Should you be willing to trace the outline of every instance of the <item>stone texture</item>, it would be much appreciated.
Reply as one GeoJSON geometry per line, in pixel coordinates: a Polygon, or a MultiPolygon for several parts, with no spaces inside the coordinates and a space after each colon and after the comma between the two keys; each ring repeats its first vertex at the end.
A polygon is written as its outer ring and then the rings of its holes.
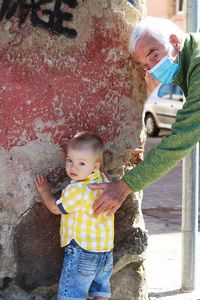
{"type": "Polygon", "coordinates": [[[115,274],[114,273],[111,280],[111,284],[115,286],[115,288],[112,293],[112,299],[115,300],[123,300],[121,299],[130,300],[141,300],[148,299],[147,294],[147,287],[144,274],[145,274],[145,271],[143,259],[140,261],[138,261],[134,263],[127,264],[125,267],[115,274]]]}
{"type": "MultiPolygon", "coordinates": [[[[36,201],[40,202],[34,186],[34,180],[37,173],[48,175],[49,180],[53,185],[56,181],[60,181],[56,185],[55,193],[61,189],[63,183],[67,183],[67,179],[63,176],[64,172],[64,157],[63,153],[58,145],[49,144],[33,141],[22,147],[17,146],[12,148],[9,152],[5,150],[1,150],[0,163],[2,175],[0,181],[0,199],[1,197],[0,223],[1,239],[0,237],[1,253],[1,262],[0,277],[3,278],[8,277],[12,278],[15,277],[17,262],[14,256],[15,252],[13,243],[16,231],[20,228],[23,233],[24,228],[19,225],[30,217],[30,226],[26,227],[26,228],[30,233],[30,238],[26,241],[31,244],[33,239],[33,235],[31,235],[33,224],[31,214],[34,210],[36,201]]],[[[45,229],[48,224],[43,224],[46,222],[41,216],[40,223],[45,229]]],[[[46,212],[41,206],[41,214],[46,212]]],[[[37,230],[41,230],[39,226],[37,230]]],[[[30,259],[33,259],[31,255],[30,259]]]]}
{"type": "MultiPolygon", "coordinates": [[[[135,1],[135,6],[124,0],[93,0],[77,1],[77,6],[73,8],[63,4],[62,9],[73,14],[73,21],[64,23],[64,27],[73,28],[78,34],[73,39],[63,34],[47,29],[34,23],[33,13],[45,23],[49,17],[41,12],[45,9],[52,10],[55,0],[41,6],[36,10],[29,11],[23,23],[19,25],[20,5],[12,18],[4,14],[0,22],[0,146],[0,167],[1,171],[0,188],[0,251],[1,267],[0,271],[1,287],[0,295],[3,299],[38,300],[55,298],[57,283],[62,260],[62,250],[59,246],[59,222],[58,217],[51,215],[41,203],[34,186],[35,174],[45,174],[51,185],[53,193],[58,196],[62,189],[68,182],[64,172],[66,143],[77,131],[86,130],[96,131],[103,137],[106,147],[104,161],[109,172],[116,175],[122,175],[132,158],[132,151],[144,138],[142,131],[142,113],[146,87],[144,81],[144,75],[132,62],[127,50],[128,38],[132,27],[144,14],[144,1],[135,1]]],[[[118,295],[120,299],[131,296],[141,300],[146,299],[146,290],[144,266],[144,256],[147,240],[141,209],[142,192],[130,196],[116,215],[115,264],[112,281],[113,299],[118,295]],[[118,284],[121,276],[128,279],[123,281],[124,288],[118,284]]],[[[16,1],[17,5],[24,1],[16,1]]],[[[31,4],[25,0],[24,3],[31,4]]]]}
{"type": "Polygon", "coordinates": [[[25,290],[30,291],[40,286],[46,285],[50,285],[58,281],[62,264],[63,250],[60,246],[59,237],[59,233],[60,217],[52,214],[40,203],[35,203],[29,212],[22,220],[15,229],[13,238],[14,242],[14,254],[17,267],[15,279],[19,286],[25,290]]]}

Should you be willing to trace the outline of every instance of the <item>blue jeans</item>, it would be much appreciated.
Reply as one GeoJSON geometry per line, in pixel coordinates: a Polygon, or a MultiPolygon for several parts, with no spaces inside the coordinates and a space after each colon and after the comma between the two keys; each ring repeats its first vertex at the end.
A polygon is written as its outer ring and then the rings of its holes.
{"type": "Polygon", "coordinates": [[[113,263],[113,255],[112,251],[106,252],[94,252],[85,250],[79,247],[75,240],[72,240],[69,245],[65,247],[65,251],[62,271],[59,283],[58,292],[58,300],[84,300],[88,296],[93,297],[100,297],[109,298],[111,295],[110,289],[110,285],[109,281],[112,273],[113,263]]]}

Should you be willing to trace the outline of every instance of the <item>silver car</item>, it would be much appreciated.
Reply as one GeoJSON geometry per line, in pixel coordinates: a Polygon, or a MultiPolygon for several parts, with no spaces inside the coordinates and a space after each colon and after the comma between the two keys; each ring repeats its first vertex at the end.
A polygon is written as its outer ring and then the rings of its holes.
{"type": "Polygon", "coordinates": [[[144,118],[145,124],[147,131],[148,136],[155,136],[159,134],[160,129],[170,129],[172,125],[175,121],[177,111],[181,109],[183,105],[183,98],[184,98],[182,89],[179,86],[170,84],[159,84],[150,95],[147,99],[144,106],[144,118]]]}

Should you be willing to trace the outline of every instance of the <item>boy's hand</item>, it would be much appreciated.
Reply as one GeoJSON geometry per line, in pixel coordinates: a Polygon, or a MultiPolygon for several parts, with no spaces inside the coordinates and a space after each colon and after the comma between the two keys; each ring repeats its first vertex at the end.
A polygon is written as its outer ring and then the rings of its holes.
{"type": "Polygon", "coordinates": [[[35,182],[36,187],[37,189],[40,194],[40,195],[44,193],[45,192],[50,192],[50,187],[45,176],[39,175],[37,175],[35,182]]]}
{"type": "Polygon", "coordinates": [[[57,215],[61,214],[61,212],[60,210],[56,204],[56,200],[54,196],[53,196],[51,192],[50,187],[45,176],[39,175],[36,178],[35,183],[37,190],[39,193],[44,203],[49,210],[53,213],[57,215]]]}

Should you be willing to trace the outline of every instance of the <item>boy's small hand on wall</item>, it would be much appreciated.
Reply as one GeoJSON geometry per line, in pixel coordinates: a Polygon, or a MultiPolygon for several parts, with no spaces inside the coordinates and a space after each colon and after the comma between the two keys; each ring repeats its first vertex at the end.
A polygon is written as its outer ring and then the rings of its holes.
{"type": "Polygon", "coordinates": [[[44,192],[50,192],[50,187],[45,176],[39,175],[37,175],[35,183],[37,189],[41,196],[44,192]]]}
{"type": "Polygon", "coordinates": [[[54,196],[52,195],[51,191],[50,186],[47,181],[46,177],[41,175],[37,175],[35,182],[36,188],[40,195],[44,203],[49,210],[53,213],[57,215],[61,213],[57,205],[56,204],[56,200],[54,196]]]}

